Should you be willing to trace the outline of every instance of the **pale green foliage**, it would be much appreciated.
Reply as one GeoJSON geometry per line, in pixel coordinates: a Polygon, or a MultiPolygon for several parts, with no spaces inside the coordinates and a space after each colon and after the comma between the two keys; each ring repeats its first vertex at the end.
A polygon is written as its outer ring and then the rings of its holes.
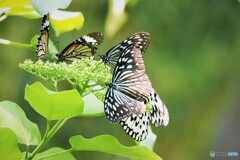
{"type": "Polygon", "coordinates": [[[63,91],[59,92],[54,92],[47,89],[41,84],[41,83],[37,82],[29,86],[28,84],[25,90],[25,99],[30,103],[34,110],[40,114],[48,120],[48,121],[53,120],[58,120],[78,116],[82,113],[84,105],[84,103],[81,97],[76,89],[63,91]]]}
{"type": "Polygon", "coordinates": [[[0,159],[3,160],[18,160],[22,157],[22,153],[20,151],[18,147],[17,140],[16,136],[12,130],[7,128],[0,128],[0,159]]]}
{"type": "Polygon", "coordinates": [[[104,65],[101,61],[97,61],[90,59],[81,59],[83,60],[76,61],[70,64],[68,64],[64,62],[58,63],[46,62],[38,61],[34,63],[34,62],[30,60],[26,60],[24,63],[20,64],[20,67],[28,72],[29,72],[35,75],[43,78],[47,80],[50,79],[54,79],[54,81],[70,80],[72,82],[78,84],[85,84],[86,82],[90,85],[95,84],[103,85],[106,83],[110,82],[111,80],[110,68],[104,65]]]}
{"type": "MultiPolygon", "coordinates": [[[[84,105],[84,109],[80,116],[100,116],[104,115],[104,106],[103,102],[92,93],[88,94],[88,95],[83,97],[84,105]]],[[[102,92],[102,91],[98,91],[101,92],[102,92]]],[[[106,90],[102,90],[104,91],[106,90]]]]}
{"type": "Polygon", "coordinates": [[[82,28],[84,23],[84,17],[82,13],[80,12],[72,12],[66,11],[56,10],[52,12],[50,16],[50,21],[53,28],[56,34],[56,36],[58,36],[63,33],[66,32],[74,30],[72,29],[76,29],[78,30],[82,28]]]}
{"type": "Polygon", "coordinates": [[[48,81],[53,87],[54,85],[56,90],[57,86],[57,83],[65,80],[70,83],[75,89],[77,85],[80,89],[80,92],[83,96],[92,92],[94,92],[97,97],[101,100],[103,101],[106,91],[106,87],[105,83],[107,83],[111,82],[111,77],[110,68],[104,65],[101,61],[97,61],[92,59],[83,59],[69,64],[64,62],[57,63],[53,62],[48,62],[38,61],[34,63],[33,61],[29,60],[25,60],[25,62],[19,65],[21,68],[34,75],[43,78],[43,79],[48,81]]]}
{"type": "Polygon", "coordinates": [[[77,135],[70,138],[70,143],[73,149],[79,151],[89,150],[90,151],[98,151],[117,155],[131,158],[132,159],[152,160],[161,160],[161,158],[156,154],[147,148],[143,146],[132,146],[130,147],[124,146],[118,142],[118,141],[115,137],[108,135],[102,135],[94,137],[95,138],[86,139],[82,136],[81,135],[77,135]]]}
{"type": "Polygon", "coordinates": [[[37,125],[29,120],[24,112],[17,104],[9,101],[3,101],[1,102],[0,103],[0,126],[3,128],[8,128],[12,130],[16,135],[17,137],[18,143],[26,144],[28,146],[33,145],[37,145],[41,141],[41,137],[40,132],[37,125]]]}

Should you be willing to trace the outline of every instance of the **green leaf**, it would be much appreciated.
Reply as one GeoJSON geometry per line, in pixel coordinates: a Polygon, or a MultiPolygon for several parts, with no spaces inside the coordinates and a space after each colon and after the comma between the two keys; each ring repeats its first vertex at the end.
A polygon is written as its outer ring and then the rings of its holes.
{"type": "Polygon", "coordinates": [[[17,140],[16,136],[12,130],[7,128],[0,128],[0,153],[1,151],[0,158],[2,160],[20,160],[23,155],[19,150],[17,142],[17,140]]]}
{"type": "Polygon", "coordinates": [[[37,12],[41,15],[43,15],[47,13],[50,13],[55,10],[60,9],[65,9],[70,5],[71,1],[72,0],[49,0],[51,1],[47,0],[30,0],[33,6],[37,12]]]}
{"type": "Polygon", "coordinates": [[[27,9],[27,6],[31,6],[31,2],[30,4],[29,0],[23,0],[19,1],[11,0],[2,0],[4,1],[0,1],[0,7],[14,7],[25,6],[27,9]]]}
{"type": "Polygon", "coordinates": [[[89,139],[85,139],[82,135],[78,135],[76,136],[71,137],[69,141],[73,149],[79,151],[97,151],[104,152],[121,156],[128,157],[132,159],[152,160],[161,160],[161,158],[156,154],[147,148],[143,146],[132,146],[130,147],[124,146],[118,142],[116,138],[112,136],[108,135],[102,135],[89,139]]]}
{"type": "Polygon", "coordinates": [[[30,42],[31,46],[33,46],[35,48],[37,44],[39,35],[35,35],[35,36],[31,38],[30,42]]]}
{"type": "Polygon", "coordinates": [[[51,13],[50,18],[51,24],[56,33],[56,36],[58,36],[62,33],[70,31],[74,29],[76,29],[78,30],[82,28],[84,22],[84,18],[82,13],[80,12],[68,12],[57,10],[56,10],[51,13]]]}
{"type": "Polygon", "coordinates": [[[70,153],[70,151],[62,149],[63,148],[53,147],[55,148],[51,148],[43,152],[37,154],[33,159],[34,160],[44,159],[45,160],[75,160],[74,156],[70,153]]]}
{"type": "Polygon", "coordinates": [[[29,120],[27,118],[23,110],[15,103],[8,101],[3,101],[1,102],[0,103],[0,126],[3,127],[12,129],[12,131],[14,131],[17,136],[18,142],[23,144],[30,145],[38,145],[41,139],[40,130],[39,132],[38,126],[29,120]]]}
{"type": "Polygon", "coordinates": [[[15,15],[22,16],[28,18],[38,18],[39,16],[32,6],[29,0],[22,0],[18,1],[12,0],[5,0],[0,3],[0,8],[8,8],[8,11],[6,13],[9,15],[15,15]]]}
{"type": "Polygon", "coordinates": [[[93,93],[88,94],[87,96],[83,97],[84,103],[84,109],[82,114],[80,115],[83,116],[100,116],[104,115],[104,106],[103,102],[98,99],[93,93]]]}
{"type": "Polygon", "coordinates": [[[74,116],[78,116],[82,113],[83,109],[84,103],[82,99],[77,90],[71,90],[58,92],[54,92],[49,90],[43,86],[40,82],[37,82],[31,85],[27,85],[25,89],[25,98],[30,104],[34,109],[37,112],[48,120],[57,120],[74,117],[74,116]]]}

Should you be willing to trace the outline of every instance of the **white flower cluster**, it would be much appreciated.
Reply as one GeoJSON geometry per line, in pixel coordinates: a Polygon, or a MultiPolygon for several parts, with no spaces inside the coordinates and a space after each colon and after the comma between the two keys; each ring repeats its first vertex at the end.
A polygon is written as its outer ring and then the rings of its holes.
{"type": "MultiPolygon", "coordinates": [[[[107,83],[111,82],[111,78],[112,76],[110,72],[110,68],[102,63],[102,61],[98,61],[91,59],[81,59],[83,60],[75,61],[69,64],[64,62],[54,63],[56,62],[44,62],[40,60],[35,62],[31,60],[25,60],[24,63],[20,64],[19,67],[34,75],[42,78],[46,80],[51,80],[55,82],[66,80],[70,83],[70,81],[76,85],[80,86],[80,87],[84,85],[88,87],[90,89],[99,86],[105,87],[105,83],[107,83]]],[[[98,96],[101,100],[103,96],[104,97],[106,90],[101,88],[97,90],[96,94],[97,98],[98,96]]]]}

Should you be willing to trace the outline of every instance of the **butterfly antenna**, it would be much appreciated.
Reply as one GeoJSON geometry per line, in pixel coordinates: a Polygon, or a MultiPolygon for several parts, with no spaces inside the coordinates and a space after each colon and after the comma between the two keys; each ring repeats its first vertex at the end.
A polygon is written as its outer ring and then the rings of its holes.
{"type": "Polygon", "coordinates": [[[100,57],[100,61],[97,65],[93,70],[94,71],[97,69],[100,64],[104,63],[105,65],[104,60],[104,55],[100,54],[99,57],[100,57]]]}

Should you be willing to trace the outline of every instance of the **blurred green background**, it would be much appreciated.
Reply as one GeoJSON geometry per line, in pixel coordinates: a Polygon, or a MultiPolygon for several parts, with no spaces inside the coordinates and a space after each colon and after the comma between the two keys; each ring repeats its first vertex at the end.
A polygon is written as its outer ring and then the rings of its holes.
{"type": "MultiPolygon", "coordinates": [[[[140,0],[127,6],[126,11],[128,15],[127,23],[111,38],[106,37],[98,52],[103,54],[114,45],[125,38],[138,31],[145,31],[151,33],[151,43],[144,57],[147,72],[155,89],[159,94],[169,110],[170,116],[170,122],[168,126],[158,128],[152,127],[154,133],[158,135],[154,150],[159,155],[165,160],[188,159],[200,160],[205,159],[211,159],[208,152],[213,151],[219,152],[236,151],[240,154],[240,107],[240,82],[240,5],[237,0],[201,0],[196,1],[188,0],[158,0],[146,1],[140,0]]],[[[24,90],[25,86],[39,80],[19,68],[18,65],[26,59],[35,59],[34,51],[8,46],[0,45],[0,100],[11,100],[22,106],[29,119],[40,125],[42,132],[45,128],[45,120],[32,109],[24,99],[24,90]]],[[[134,144],[132,139],[117,125],[110,124],[106,118],[104,116],[95,118],[75,118],[70,120],[56,135],[47,146],[60,146],[64,148],[69,147],[68,138],[73,135],[80,134],[88,138],[102,134],[110,134],[116,136],[120,142],[126,145],[134,144]]],[[[54,31],[50,27],[50,36],[54,42],[58,42],[57,47],[61,50],[67,45],[80,36],[93,31],[104,31],[109,4],[107,0],[103,1],[83,0],[79,1],[75,0],[66,10],[71,11],[80,11],[84,14],[85,22],[82,30],[78,31],[74,30],[55,38],[54,31]]],[[[41,19],[30,20],[20,17],[9,17],[0,23],[0,38],[26,43],[35,35],[39,33],[41,19]]],[[[120,160],[124,158],[97,152],[80,152],[78,158],[95,160],[100,159],[109,159],[120,160]]]]}

